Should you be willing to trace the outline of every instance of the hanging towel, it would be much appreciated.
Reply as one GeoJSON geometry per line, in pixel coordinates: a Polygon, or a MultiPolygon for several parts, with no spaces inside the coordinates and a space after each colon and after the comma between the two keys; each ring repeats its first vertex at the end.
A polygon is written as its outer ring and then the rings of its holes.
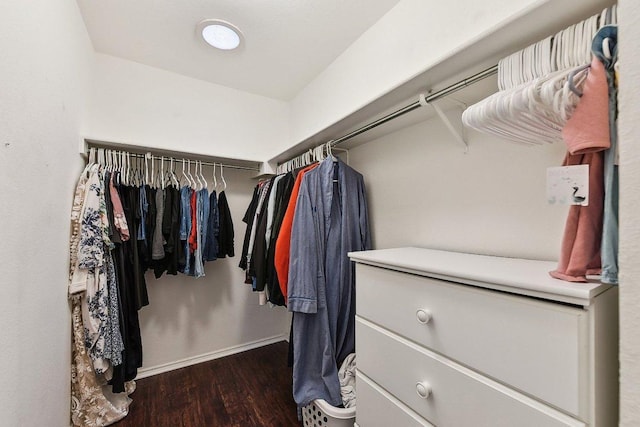
{"type": "Polygon", "coordinates": [[[573,155],[601,151],[610,147],[609,116],[609,106],[608,85],[606,71],[601,61],[594,57],[589,72],[583,88],[583,94],[572,116],[567,122],[562,131],[562,135],[568,150],[573,155]]]}
{"type": "Polygon", "coordinates": [[[608,85],[605,70],[599,60],[594,59],[587,81],[584,86],[584,93],[574,113],[567,123],[562,132],[568,151],[563,166],[587,164],[589,168],[589,206],[571,206],[566,223],[561,249],[560,260],[557,270],[550,272],[551,276],[563,280],[574,282],[587,282],[586,275],[600,274],[601,262],[600,252],[603,222],[604,184],[603,178],[604,164],[603,150],[610,146],[608,99],[608,85]]]}
{"type": "Polygon", "coordinates": [[[567,154],[563,166],[582,164],[589,164],[589,206],[583,206],[575,205],[570,207],[569,213],[566,221],[559,262],[557,270],[550,272],[552,277],[573,282],[587,282],[586,276],[599,274],[601,265],[600,250],[602,231],[603,207],[603,168],[604,164],[603,152],[597,152],[574,156],[567,154]]]}

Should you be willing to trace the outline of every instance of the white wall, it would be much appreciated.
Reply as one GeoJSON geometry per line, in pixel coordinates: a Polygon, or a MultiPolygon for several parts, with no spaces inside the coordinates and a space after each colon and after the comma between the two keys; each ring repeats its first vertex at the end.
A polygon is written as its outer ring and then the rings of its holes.
{"type": "Polygon", "coordinates": [[[530,147],[512,143],[471,131],[469,136],[470,148],[468,154],[452,137],[439,119],[435,118],[385,136],[351,150],[349,154],[351,165],[365,176],[375,249],[399,246],[415,246],[502,256],[552,260],[557,259],[567,211],[566,207],[550,206],[546,204],[546,167],[560,165],[565,152],[561,144],[530,147]]]}
{"type": "MultiPolygon", "coordinates": [[[[81,164],[77,152],[79,135],[168,149],[263,160],[339,120],[430,66],[445,53],[525,8],[548,2],[534,0],[475,2],[427,2],[404,0],[359,40],[293,101],[290,118],[289,105],[99,54],[95,74],[90,70],[94,57],[76,4],[71,0],[37,0],[33,2],[0,1],[0,50],[3,56],[0,72],[0,193],[3,199],[0,210],[4,223],[2,258],[0,358],[5,371],[0,377],[0,416],[3,425],[67,425],[69,414],[70,323],[66,296],[68,257],[68,217],[73,189],[81,164]],[[423,35],[421,27],[455,32],[438,34],[437,44],[423,35]],[[413,41],[405,45],[401,40],[405,34],[413,41]]],[[[560,163],[563,151],[557,146],[526,148],[472,134],[470,153],[465,156],[435,120],[409,128],[352,150],[350,163],[367,177],[376,247],[416,245],[477,252],[548,259],[557,257],[565,212],[544,205],[544,168],[560,163]]],[[[286,315],[256,305],[247,285],[242,284],[236,258],[208,265],[206,279],[178,278],[149,279],[151,306],[141,311],[146,367],[218,351],[286,331],[286,315]]],[[[640,253],[635,215],[640,207],[637,191],[640,159],[632,146],[640,137],[635,118],[640,114],[637,102],[640,59],[624,54],[621,102],[621,267],[622,423],[631,426],[640,418],[639,393],[640,315],[640,293],[635,285],[640,273],[637,260],[640,253]]],[[[250,182],[238,175],[230,184],[229,195],[234,214],[238,252],[244,229],[238,218],[248,203],[250,182]]],[[[624,50],[634,51],[633,40],[638,40],[640,6],[632,0],[621,0],[624,50]]]]}
{"type": "MultiPolygon", "coordinates": [[[[244,284],[245,276],[239,265],[246,225],[242,220],[245,211],[250,202],[255,181],[251,180],[252,172],[227,170],[223,173],[228,184],[226,192],[232,214],[235,232],[235,256],[205,263],[206,276],[198,279],[182,275],[174,276],[163,276],[157,281],[151,273],[146,275],[150,304],[140,311],[140,321],[143,343],[144,359],[143,376],[145,371],[158,372],[164,364],[174,368],[183,361],[200,357],[207,360],[234,349],[276,337],[281,341],[288,332],[288,318],[284,307],[271,308],[267,306],[259,306],[257,294],[251,291],[251,285],[244,284]]],[[[210,171],[205,168],[205,175],[210,177],[210,171]]]]}
{"type": "Polygon", "coordinates": [[[640,228],[638,220],[638,213],[640,207],[640,154],[637,149],[640,136],[640,125],[637,120],[640,115],[640,86],[640,58],[634,54],[637,50],[640,37],[640,4],[633,0],[620,0],[620,69],[621,75],[619,101],[619,134],[621,163],[620,168],[620,336],[621,388],[621,426],[638,426],[640,418],[640,353],[640,271],[640,228]]]}
{"type": "Polygon", "coordinates": [[[292,100],[292,141],[300,141],[360,108],[421,72],[429,68],[463,44],[515,12],[540,0],[506,0],[441,2],[437,1],[403,0],[380,19],[302,91],[292,100]]]}
{"type": "MultiPolygon", "coordinates": [[[[274,147],[284,147],[288,140],[288,104],[282,101],[270,99],[106,55],[96,54],[96,66],[83,135],[100,140],[137,145],[152,148],[250,160],[263,160],[274,147]]],[[[251,178],[256,172],[240,172],[227,169],[224,174],[229,183],[228,193],[236,234],[236,257],[206,264],[207,276],[198,280],[182,275],[155,280],[152,274],[147,275],[150,304],[140,312],[144,359],[143,376],[145,371],[153,373],[199,358],[210,359],[230,349],[250,345],[254,342],[282,335],[287,330],[285,310],[257,306],[257,297],[244,284],[244,273],[237,267],[242,247],[245,225],[241,220],[250,201],[255,182],[251,178]]],[[[211,170],[204,169],[206,176],[211,177],[211,170]]]]}
{"type": "Polygon", "coordinates": [[[0,205],[0,216],[3,222],[3,239],[0,251],[2,270],[0,282],[0,322],[1,364],[3,372],[0,378],[0,424],[8,426],[64,426],[69,424],[70,391],[70,313],[67,301],[69,237],[69,215],[75,183],[81,167],[77,146],[87,86],[89,82],[92,51],[86,31],[76,4],[73,0],[38,0],[29,2],[11,1],[0,2],[0,15],[4,19],[0,31],[0,50],[2,54],[0,70],[0,192],[3,201],[0,205]]]}
{"type": "Polygon", "coordinates": [[[102,54],[96,54],[96,70],[89,103],[85,132],[88,137],[122,143],[126,142],[153,148],[183,151],[208,155],[253,160],[261,160],[274,150],[283,149],[289,141],[288,120],[288,103],[198,80],[133,62],[102,54]]]}
{"type": "MultiPolygon", "coordinates": [[[[542,31],[541,38],[549,34],[549,28],[563,28],[565,22],[570,24],[611,3],[611,0],[487,0],[441,1],[403,0],[379,20],[294,98],[291,104],[292,144],[298,143],[339,121],[443,62],[455,54],[498,31],[504,37],[495,37],[481,48],[464,54],[472,61],[482,61],[499,51],[501,57],[518,49],[513,44],[537,42],[539,38],[529,39],[542,31]]],[[[466,71],[459,68],[448,70],[449,76],[466,71]]],[[[432,87],[423,85],[420,90],[427,90],[432,87]]],[[[431,80],[430,84],[439,84],[443,82],[431,80]]],[[[461,58],[458,63],[469,62],[461,58]]],[[[440,70],[439,75],[448,76],[440,70]]],[[[472,62],[465,66],[478,65],[472,62]]]]}

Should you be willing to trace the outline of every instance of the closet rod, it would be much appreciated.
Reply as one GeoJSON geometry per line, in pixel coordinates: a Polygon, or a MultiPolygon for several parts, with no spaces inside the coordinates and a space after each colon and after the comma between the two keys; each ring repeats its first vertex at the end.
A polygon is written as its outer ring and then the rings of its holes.
{"type": "MultiPolygon", "coordinates": [[[[329,141],[332,147],[370,130],[385,123],[421,107],[423,105],[420,101],[416,101],[411,104],[405,106],[387,115],[382,117],[340,137],[329,141]]],[[[497,73],[498,69],[497,64],[473,75],[434,93],[430,94],[425,97],[425,101],[429,103],[443,97],[451,94],[470,85],[493,75],[497,73]]]]}
{"type": "MultiPolygon", "coordinates": [[[[189,159],[185,157],[184,160],[187,160],[191,162],[198,162],[205,166],[221,166],[226,169],[233,169],[244,170],[259,171],[259,168],[242,166],[225,164],[220,162],[212,162],[189,159]]],[[[178,158],[171,156],[160,156],[151,154],[153,160],[160,161],[169,162],[173,159],[174,163],[178,164],[182,162],[182,158],[178,158]]],[[[132,157],[140,158],[144,158],[147,156],[144,154],[129,152],[132,157]]],[[[114,151],[124,151],[122,150],[111,150],[114,151]]],[[[124,150],[125,152],[129,151],[124,150]]]]}
{"type": "Polygon", "coordinates": [[[189,156],[180,156],[160,155],[149,152],[144,153],[133,151],[129,149],[119,149],[111,147],[107,147],[97,144],[93,144],[87,141],[87,150],[92,148],[97,150],[100,149],[109,150],[115,152],[120,152],[129,153],[130,157],[141,158],[145,158],[147,154],[151,155],[153,159],[162,161],[163,156],[165,162],[170,162],[172,158],[175,163],[181,162],[183,158],[192,162],[198,161],[200,163],[205,166],[221,166],[226,169],[248,170],[253,171],[260,171],[260,167],[242,166],[243,165],[226,164],[222,162],[218,162],[202,161],[194,159],[190,159],[189,156]]]}

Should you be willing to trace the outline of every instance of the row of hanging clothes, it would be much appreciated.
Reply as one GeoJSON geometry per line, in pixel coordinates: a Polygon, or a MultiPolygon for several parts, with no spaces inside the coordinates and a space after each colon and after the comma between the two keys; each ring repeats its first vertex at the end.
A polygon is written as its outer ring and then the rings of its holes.
{"type": "Polygon", "coordinates": [[[615,5],[587,19],[503,59],[498,64],[498,92],[465,110],[462,118],[464,124],[479,131],[520,143],[537,145],[545,143],[563,142],[568,149],[562,166],[588,165],[588,195],[576,195],[577,187],[573,187],[575,204],[588,199],[588,205],[573,204],[570,208],[563,235],[558,268],[550,273],[552,277],[573,282],[586,282],[589,275],[600,275],[601,283],[618,284],[618,179],[617,116],[617,9],[615,5]]]}
{"type": "Polygon", "coordinates": [[[90,148],[87,165],[78,180],[71,214],[70,279],[68,290],[72,305],[73,345],[72,370],[72,421],[74,425],[99,426],[111,424],[126,415],[130,401],[128,395],[134,390],[137,371],[142,365],[143,353],[138,311],[149,303],[145,274],[149,269],[158,278],[165,274],[175,275],[179,272],[194,277],[204,277],[204,262],[234,256],[234,236],[233,225],[225,193],[226,182],[220,165],[220,187],[214,168],[211,193],[199,161],[183,160],[180,178],[176,174],[178,161],[172,158],[156,157],[120,151],[90,148]]]}
{"type": "Polygon", "coordinates": [[[348,252],[371,249],[366,196],[363,176],[334,155],[329,142],[281,165],[278,169],[279,174],[256,185],[251,202],[242,220],[247,224],[240,266],[246,273],[247,282],[260,296],[261,302],[268,301],[275,305],[285,305],[293,312],[290,345],[290,355],[293,368],[293,396],[300,409],[316,399],[323,399],[335,406],[343,406],[338,370],[349,354],[355,352],[355,285],[354,268],[348,257],[348,252]]]}

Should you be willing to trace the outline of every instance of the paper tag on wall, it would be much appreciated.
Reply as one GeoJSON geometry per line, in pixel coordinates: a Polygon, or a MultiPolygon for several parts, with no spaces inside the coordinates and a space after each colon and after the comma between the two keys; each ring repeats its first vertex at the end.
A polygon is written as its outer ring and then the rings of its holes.
{"type": "Polygon", "coordinates": [[[588,206],[589,182],[589,165],[576,165],[574,166],[553,167],[547,168],[547,200],[550,205],[575,205],[588,206]]]}

